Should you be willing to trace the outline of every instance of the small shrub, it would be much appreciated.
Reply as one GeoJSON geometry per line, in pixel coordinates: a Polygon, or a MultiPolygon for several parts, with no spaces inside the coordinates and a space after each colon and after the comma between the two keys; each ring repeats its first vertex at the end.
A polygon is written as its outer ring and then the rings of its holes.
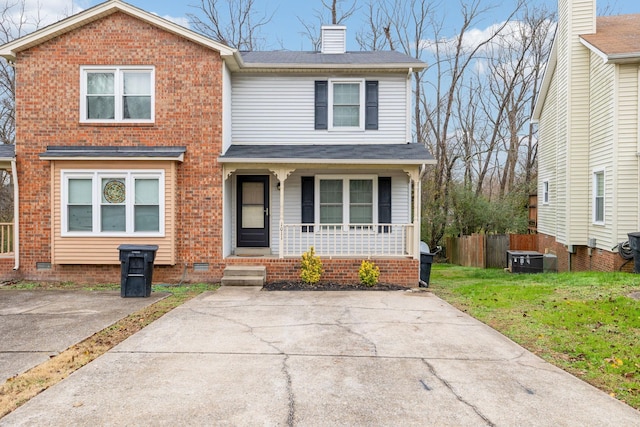
{"type": "Polygon", "coordinates": [[[317,284],[320,280],[323,271],[322,267],[322,263],[319,257],[315,255],[315,251],[313,245],[308,252],[303,253],[301,261],[301,272],[300,276],[303,282],[312,285],[317,284]]]}
{"type": "Polygon", "coordinates": [[[359,270],[359,274],[360,282],[365,285],[370,287],[374,286],[378,283],[380,272],[379,267],[375,263],[363,260],[359,270]]]}

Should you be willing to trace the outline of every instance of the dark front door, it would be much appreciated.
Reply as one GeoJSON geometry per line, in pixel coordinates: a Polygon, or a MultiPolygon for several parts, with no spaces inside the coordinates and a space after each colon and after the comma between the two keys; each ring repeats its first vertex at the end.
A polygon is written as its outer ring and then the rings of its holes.
{"type": "Polygon", "coordinates": [[[269,247],[269,176],[245,176],[239,175],[237,181],[237,228],[238,232],[237,237],[237,247],[269,247]]]}

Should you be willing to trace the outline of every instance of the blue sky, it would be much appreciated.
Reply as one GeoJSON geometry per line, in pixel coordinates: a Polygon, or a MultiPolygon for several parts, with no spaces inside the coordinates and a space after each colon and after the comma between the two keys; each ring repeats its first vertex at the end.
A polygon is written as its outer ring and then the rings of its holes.
{"type": "MultiPolygon", "coordinates": [[[[274,15],[272,19],[262,32],[262,36],[267,39],[266,49],[311,50],[311,44],[302,36],[303,28],[297,17],[313,23],[318,22],[314,16],[314,9],[321,9],[321,0],[255,0],[261,12],[274,15]]],[[[188,24],[187,13],[197,13],[198,9],[189,5],[199,4],[199,0],[125,0],[130,4],[183,24],[188,24]]],[[[49,16],[64,10],[67,15],[70,10],[74,12],[99,4],[103,0],[49,0],[45,2],[39,1],[41,6],[49,10],[42,11],[49,16]]],[[[496,4],[501,6],[493,8],[478,24],[478,29],[482,30],[493,24],[503,21],[516,0],[483,0],[482,6],[496,4]]],[[[607,9],[615,14],[640,13],[640,0],[597,0],[598,11],[607,9]]],[[[460,2],[455,0],[433,0],[442,6],[447,25],[451,27],[452,34],[456,26],[460,8],[460,2]]],[[[346,24],[348,28],[348,50],[359,50],[355,40],[356,30],[363,24],[363,14],[355,14],[346,24]]],[[[555,10],[557,6],[557,0],[529,0],[529,5],[545,5],[555,10]]],[[[27,0],[27,3],[35,3],[37,0],[27,0]]],[[[366,0],[358,0],[359,3],[366,4],[366,0]]],[[[346,0],[349,4],[352,0],[346,0]]]]}

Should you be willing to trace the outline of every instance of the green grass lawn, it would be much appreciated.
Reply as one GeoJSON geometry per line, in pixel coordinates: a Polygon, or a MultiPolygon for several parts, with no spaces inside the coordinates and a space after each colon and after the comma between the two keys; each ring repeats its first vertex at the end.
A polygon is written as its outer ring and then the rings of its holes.
{"type": "Polygon", "coordinates": [[[585,272],[550,274],[513,274],[496,269],[482,269],[459,267],[446,264],[433,264],[430,287],[435,294],[474,317],[482,321],[543,358],[640,410],[640,300],[631,297],[632,293],[640,293],[640,274],[585,272]]]}

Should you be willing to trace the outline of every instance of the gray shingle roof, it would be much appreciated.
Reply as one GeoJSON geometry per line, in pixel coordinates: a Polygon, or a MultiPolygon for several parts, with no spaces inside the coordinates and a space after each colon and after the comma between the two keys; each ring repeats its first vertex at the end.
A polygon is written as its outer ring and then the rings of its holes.
{"type": "Polygon", "coordinates": [[[0,145],[0,158],[5,159],[10,159],[15,158],[15,145],[11,144],[4,144],[0,145]]]}
{"type": "Polygon", "coordinates": [[[223,163],[264,163],[275,162],[298,163],[322,163],[326,164],[337,163],[346,164],[350,163],[387,164],[417,164],[434,163],[434,159],[423,144],[412,143],[410,144],[358,144],[324,145],[232,145],[218,160],[223,163]]]}
{"type": "Polygon", "coordinates": [[[282,66],[286,65],[293,66],[326,66],[330,65],[337,66],[392,66],[422,68],[426,66],[424,62],[396,51],[378,51],[356,52],[347,52],[343,54],[325,54],[318,52],[284,51],[263,51],[257,52],[240,52],[245,66],[253,67],[260,66],[282,66]]]}
{"type": "Polygon", "coordinates": [[[40,158],[103,158],[112,157],[119,158],[142,157],[157,158],[159,157],[180,159],[182,155],[186,152],[186,147],[182,146],[178,147],[171,147],[155,146],[151,147],[139,146],[105,146],[101,147],[85,146],[48,146],[46,151],[40,154],[40,158]]]}

